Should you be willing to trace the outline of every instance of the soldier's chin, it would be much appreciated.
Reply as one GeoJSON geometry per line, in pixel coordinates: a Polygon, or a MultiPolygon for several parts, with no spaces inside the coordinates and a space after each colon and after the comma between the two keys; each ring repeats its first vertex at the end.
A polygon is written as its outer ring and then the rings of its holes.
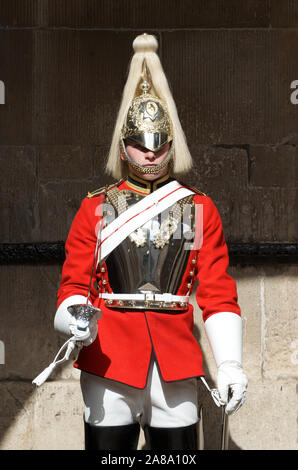
{"type": "Polygon", "coordinates": [[[168,170],[168,165],[160,170],[159,172],[155,173],[146,173],[146,169],[148,168],[152,168],[152,165],[147,165],[149,166],[144,166],[144,171],[131,167],[130,168],[131,172],[135,174],[139,177],[143,179],[148,181],[152,181],[161,177],[167,174],[168,170]]]}

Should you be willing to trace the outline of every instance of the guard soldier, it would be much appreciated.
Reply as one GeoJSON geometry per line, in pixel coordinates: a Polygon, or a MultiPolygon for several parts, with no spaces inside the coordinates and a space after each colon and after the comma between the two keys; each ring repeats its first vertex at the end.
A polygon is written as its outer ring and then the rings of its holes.
{"type": "Polygon", "coordinates": [[[133,41],[134,52],[115,127],[106,169],[118,182],[88,194],[74,218],[66,243],[66,255],[58,297],[55,327],[60,332],[73,335],[83,346],[74,365],[81,370],[81,386],[84,402],[85,448],[100,450],[136,449],[141,425],[144,430],[147,447],[153,450],[197,449],[197,379],[204,376],[201,350],[193,334],[193,307],[189,302],[195,280],[200,281],[195,296],[203,315],[205,329],[218,369],[217,384],[221,403],[226,403],[226,414],[234,413],[244,402],[247,380],[242,368],[242,323],[235,281],[227,272],[229,260],[220,217],[215,205],[207,195],[177,180],[176,176],[191,170],[192,161],[170,89],[157,53],[158,42],[154,36],[142,34],[133,41]],[[101,310],[101,319],[91,320],[87,328],[82,328],[71,313],[71,305],[89,303],[101,310]]]}

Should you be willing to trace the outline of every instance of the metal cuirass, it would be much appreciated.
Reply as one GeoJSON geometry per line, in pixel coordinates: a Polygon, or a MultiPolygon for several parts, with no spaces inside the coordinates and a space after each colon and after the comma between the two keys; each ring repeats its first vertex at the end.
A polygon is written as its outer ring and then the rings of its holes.
{"type": "MultiPolygon", "coordinates": [[[[130,235],[111,252],[105,260],[107,268],[110,287],[114,294],[133,294],[144,293],[162,294],[167,293],[176,294],[181,283],[186,267],[191,249],[193,249],[194,233],[195,208],[191,195],[179,201],[165,211],[160,213],[130,235]]],[[[144,196],[128,189],[120,191],[117,187],[108,192],[105,203],[104,213],[105,219],[105,225],[109,224],[112,220],[129,207],[135,204],[144,196]]]]}

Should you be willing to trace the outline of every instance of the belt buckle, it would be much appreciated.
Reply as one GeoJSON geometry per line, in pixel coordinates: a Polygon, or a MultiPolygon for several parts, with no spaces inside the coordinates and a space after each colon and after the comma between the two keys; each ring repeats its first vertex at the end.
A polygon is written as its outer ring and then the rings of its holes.
{"type": "Polygon", "coordinates": [[[144,296],[145,300],[144,301],[144,305],[147,307],[149,307],[152,302],[154,303],[155,301],[155,293],[153,292],[148,292],[150,293],[145,293],[144,296]]]}

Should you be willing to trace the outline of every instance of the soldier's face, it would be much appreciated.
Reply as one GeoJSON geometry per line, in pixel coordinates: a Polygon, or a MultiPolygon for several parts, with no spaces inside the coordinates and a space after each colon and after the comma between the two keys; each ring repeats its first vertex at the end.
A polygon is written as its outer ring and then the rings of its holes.
{"type": "MultiPolygon", "coordinates": [[[[170,147],[170,143],[165,144],[162,148],[155,152],[151,151],[135,142],[131,140],[126,140],[126,150],[129,156],[134,162],[146,167],[150,167],[155,166],[163,162],[168,152],[170,147]]],[[[154,174],[144,174],[135,169],[130,167],[131,171],[138,176],[146,180],[154,180],[163,176],[168,172],[168,165],[159,172],[160,173],[154,174]]],[[[121,158],[125,161],[125,156],[121,154],[121,158]]]]}

